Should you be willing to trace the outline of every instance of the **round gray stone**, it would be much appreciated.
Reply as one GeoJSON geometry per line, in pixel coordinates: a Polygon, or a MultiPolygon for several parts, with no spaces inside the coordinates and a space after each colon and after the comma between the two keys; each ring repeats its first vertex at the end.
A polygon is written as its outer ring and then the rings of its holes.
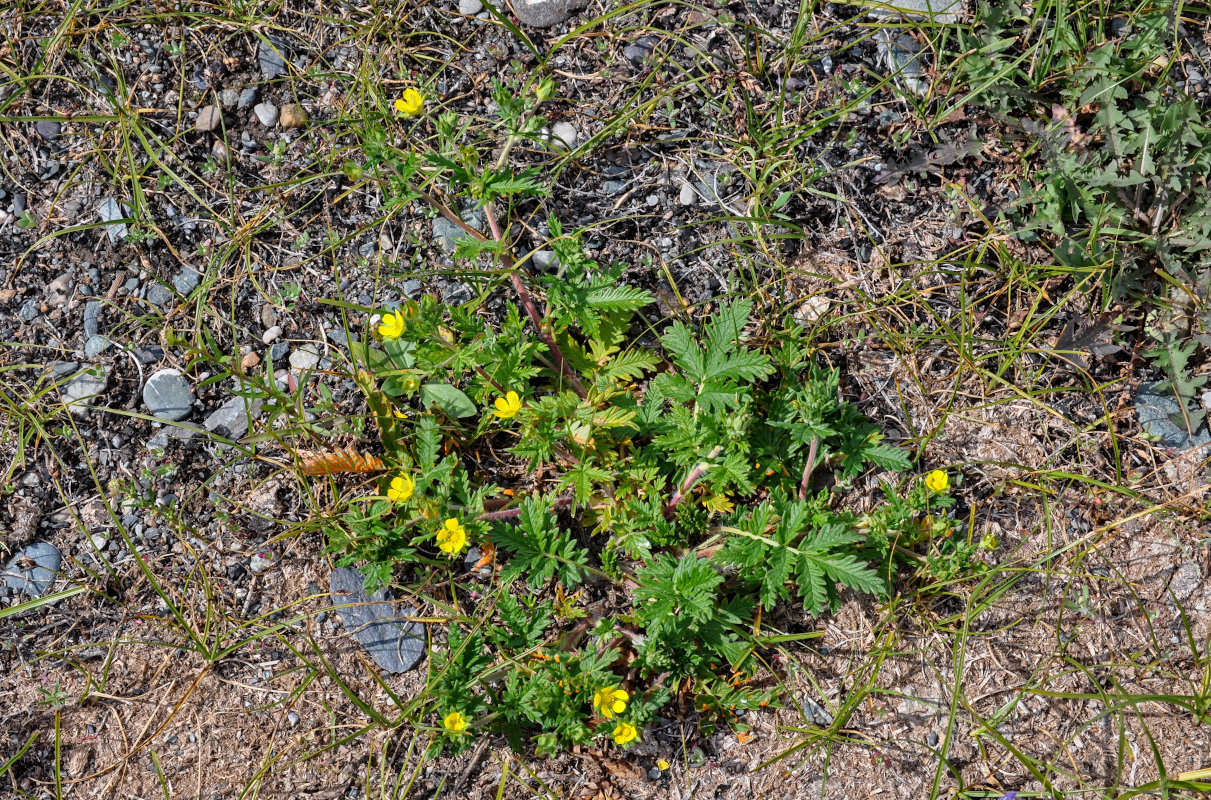
{"type": "Polygon", "coordinates": [[[88,409],[83,405],[90,404],[92,400],[106,391],[107,387],[107,370],[103,367],[94,367],[82,371],[76,374],[63,385],[60,390],[64,403],[70,407],[72,413],[79,415],[86,414],[88,409]]]}
{"type": "Polygon", "coordinates": [[[273,103],[267,102],[263,102],[256,105],[253,110],[255,115],[260,123],[264,126],[270,128],[274,127],[277,123],[279,118],[279,110],[273,103]]]}
{"type": "Polygon", "coordinates": [[[304,370],[313,368],[320,362],[320,356],[317,350],[311,345],[304,345],[303,347],[290,353],[289,360],[290,366],[297,370],[304,370]]]}
{"type": "Polygon", "coordinates": [[[48,543],[36,541],[17,553],[5,566],[3,577],[5,585],[14,593],[27,595],[32,598],[40,597],[49,590],[61,566],[62,558],[58,549],[48,543]]]}
{"type": "Polygon", "coordinates": [[[472,16],[483,10],[483,4],[478,0],[459,0],[458,7],[459,13],[463,15],[472,16]]]}
{"type": "Polygon", "coordinates": [[[147,381],[143,390],[143,400],[150,412],[158,418],[169,421],[178,421],[184,419],[192,412],[193,396],[189,383],[179,370],[167,368],[154,373],[147,381]]]}
{"type": "Polygon", "coordinates": [[[242,90],[239,94],[236,107],[240,110],[246,110],[253,107],[257,103],[258,95],[258,90],[254,87],[249,87],[242,90]]]}

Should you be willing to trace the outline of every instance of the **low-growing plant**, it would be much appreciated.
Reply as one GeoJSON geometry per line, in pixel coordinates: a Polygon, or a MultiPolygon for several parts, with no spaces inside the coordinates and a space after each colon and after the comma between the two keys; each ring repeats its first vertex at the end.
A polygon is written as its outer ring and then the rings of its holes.
{"type": "MultiPolygon", "coordinates": [[[[370,584],[405,577],[448,584],[471,626],[452,623],[433,659],[429,689],[438,747],[465,747],[478,732],[501,731],[519,749],[528,740],[542,754],[603,736],[625,746],[640,737],[644,723],[669,701],[695,702],[707,730],[721,722],[743,729],[737,710],[777,704],[777,690],[755,684],[762,646],[760,614],[792,601],[813,615],[838,606],[842,589],[886,595],[898,564],[949,551],[949,480],[945,472],[885,485],[887,502],[862,515],[845,508],[848,493],[867,470],[905,471],[912,459],[842,396],[840,371],[822,363],[803,327],[761,315],[747,298],[720,302],[713,312],[653,326],[639,313],[656,301],[649,291],[626,284],[623,265],[603,266],[584,252],[579,231],[565,234],[557,218],[548,223],[559,266],[555,272],[532,278],[518,264],[508,229],[499,224],[495,203],[542,193],[534,172],[514,175],[503,158],[484,168],[460,137],[476,138],[447,117],[440,118],[431,151],[393,152],[387,136],[355,172],[377,174],[387,195],[402,203],[421,198],[467,230],[457,256],[490,259],[517,297],[494,313],[476,305],[449,306],[429,295],[382,310],[350,344],[357,380],[378,426],[384,451],[379,493],[331,523],[331,549],[362,567],[370,584]],[[477,200],[491,232],[481,234],[451,211],[459,194],[477,200]],[[501,580],[492,588],[463,561],[470,546],[478,547],[501,580]],[[569,600],[578,589],[596,602],[569,600]]],[[[506,144],[537,135],[532,103],[509,106],[499,94],[506,144]]]]}

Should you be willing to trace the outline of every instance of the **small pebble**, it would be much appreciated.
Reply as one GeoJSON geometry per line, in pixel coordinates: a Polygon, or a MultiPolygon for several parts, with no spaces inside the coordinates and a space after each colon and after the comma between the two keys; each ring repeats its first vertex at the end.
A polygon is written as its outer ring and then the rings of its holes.
{"type": "Polygon", "coordinates": [[[237,105],[238,110],[246,110],[253,107],[257,103],[258,93],[256,87],[249,87],[242,90],[239,94],[237,105]]]}
{"type": "Polygon", "coordinates": [[[279,117],[279,112],[277,108],[273,103],[267,102],[262,102],[254,107],[253,111],[259,122],[264,126],[268,128],[272,128],[278,123],[279,117]]]}
{"type": "Polygon", "coordinates": [[[241,367],[246,371],[255,367],[260,363],[260,356],[255,352],[250,352],[244,356],[241,361],[241,367]]]}
{"type": "Polygon", "coordinates": [[[479,0],[459,0],[458,6],[458,10],[461,15],[472,16],[483,10],[483,3],[479,0]]]}
{"type": "Polygon", "coordinates": [[[231,109],[237,106],[240,97],[240,93],[233,89],[225,89],[219,93],[219,99],[221,104],[224,109],[231,109]]]}
{"type": "Polygon", "coordinates": [[[273,343],[282,333],[282,327],[274,325],[276,326],[271,327],[265,331],[262,337],[262,342],[267,345],[273,343]]]}
{"type": "Polygon", "coordinates": [[[299,723],[300,719],[299,715],[296,712],[292,711],[288,713],[288,720],[291,727],[295,726],[299,723]]]}
{"type": "Polygon", "coordinates": [[[307,122],[307,116],[302,106],[298,104],[287,104],[281,110],[279,118],[279,124],[285,130],[301,127],[307,122]]]}
{"type": "Polygon", "coordinates": [[[276,555],[271,551],[266,550],[262,552],[254,554],[250,561],[249,569],[254,574],[262,574],[271,568],[276,562],[276,555]]]}
{"type": "Polygon", "coordinates": [[[695,200],[695,193],[691,184],[687,182],[683,182],[680,189],[679,198],[680,205],[689,206],[693,204],[695,200]]]}
{"type": "Polygon", "coordinates": [[[195,128],[200,131],[209,132],[216,130],[220,127],[222,120],[222,113],[219,107],[213,105],[209,105],[201,109],[195,123],[195,128]]]}
{"type": "Polygon", "coordinates": [[[43,120],[36,123],[35,127],[38,134],[43,138],[47,140],[52,140],[59,136],[62,127],[60,122],[52,120],[43,120]]]}

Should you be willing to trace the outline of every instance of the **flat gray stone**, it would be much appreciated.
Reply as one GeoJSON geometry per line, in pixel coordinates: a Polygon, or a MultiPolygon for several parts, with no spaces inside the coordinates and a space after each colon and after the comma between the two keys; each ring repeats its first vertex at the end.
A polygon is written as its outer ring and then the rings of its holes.
{"type": "Polygon", "coordinates": [[[242,397],[237,396],[227,401],[207,417],[203,424],[207,430],[229,439],[236,440],[242,437],[248,432],[250,420],[260,417],[262,402],[259,398],[249,401],[242,397]]]}
{"type": "Polygon", "coordinates": [[[114,343],[108,336],[98,334],[89,337],[84,347],[84,353],[86,357],[91,360],[98,357],[114,343]]]}
{"type": "Polygon", "coordinates": [[[1147,434],[1157,440],[1162,447],[1182,451],[1204,446],[1211,442],[1211,436],[1208,432],[1206,426],[1200,426],[1192,438],[1189,433],[1178,421],[1182,419],[1181,410],[1176,399],[1169,390],[1161,388],[1160,382],[1147,382],[1140,385],[1134,397],[1136,415],[1141,426],[1147,434]]]}
{"type": "Polygon", "coordinates": [[[56,547],[44,542],[35,542],[17,553],[4,568],[3,577],[5,585],[14,593],[27,595],[31,598],[37,598],[47,593],[53,583],[62,563],[61,553],[56,547]]]}
{"type": "Polygon", "coordinates": [[[1185,563],[1177,569],[1170,580],[1169,587],[1177,601],[1185,603],[1203,583],[1201,568],[1196,563],[1185,563]]]}
{"type": "Polygon", "coordinates": [[[304,370],[314,368],[320,361],[320,355],[313,345],[306,345],[290,353],[289,362],[291,367],[297,370],[304,370]]]}
{"type": "Polygon", "coordinates": [[[61,386],[60,391],[64,404],[68,405],[73,414],[82,415],[87,413],[88,409],[84,407],[107,390],[107,370],[103,367],[97,366],[80,371],[61,386]]]}
{"type": "Polygon", "coordinates": [[[588,4],[588,0],[510,0],[512,6],[520,23],[527,26],[541,28],[550,27],[565,21],[569,16],[571,12],[582,9],[588,4]]]}
{"type": "Polygon", "coordinates": [[[43,138],[49,141],[58,137],[61,133],[62,127],[60,122],[52,120],[41,120],[36,123],[35,127],[38,134],[43,138]]]}
{"type": "Polygon", "coordinates": [[[560,266],[560,260],[553,250],[539,250],[532,253],[531,260],[535,270],[544,272],[556,269],[560,266]]]}
{"type": "Polygon", "coordinates": [[[187,296],[199,285],[201,278],[200,274],[191,268],[185,267],[172,277],[172,282],[173,286],[176,291],[183,296],[187,296]]]}
{"type": "Polygon", "coordinates": [[[233,89],[225,89],[219,93],[220,103],[224,109],[232,109],[236,107],[239,101],[240,93],[233,89]]]}
{"type": "MultiPolygon", "coordinates": [[[[434,240],[438,247],[447,254],[453,254],[459,241],[471,237],[468,233],[455,223],[442,216],[438,216],[433,223],[434,240]]],[[[468,225],[482,232],[486,223],[486,219],[479,210],[471,212],[464,212],[461,217],[468,225]]]]}
{"type": "Polygon", "coordinates": [[[460,14],[468,16],[474,15],[483,10],[483,3],[479,0],[459,0],[458,6],[458,10],[460,14]]]}
{"type": "Polygon", "coordinates": [[[877,48],[879,57],[891,75],[901,82],[909,90],[918,95],[927,94],[929,87],[928,82],[921,77],[922,46],[910,35],[904,34],[895,35],[887,29],[880,29],[877,39],[877,48]]]}
{"type": "Polygon", "coordinates": [[[150,303],[159,307],[165,306],[171,302],[174,296],[171,290],[162,284],[156,283],[147,290],[146,296],[146,300],[150,303]]]}
{"type": "Polygon", "coordinates": [[[150,412],[159,419],[170,421],[179,421],[190,415],[194,398],[189,383],[179,370],[167,368],[154,373],[147,381],[143,390],[143,400],[150,412]]]}
{"type": "Polygon", "coordinates": [[[239,94],[237,102],[237,106],[238,110],[246,110],[253,107],[257,103],[258,97],[258,90],[254,87],[249,87],[242,90],[239,94]]]}
{"type": "Polygon", "coordinates": [[[262,75],[267,81],[287,73],[286,63],[283,57],[286,49],[279,44],[263,40],[259,43],[258,60],[262,75]]]}
{"type": "Polygon", "coordinates": [[[279,118],[279,110],[273,103],[267,102],[263,102],[256,105],[253,110],[255,115],[260,123],[264,126],[270,128],[274,127],[277,123],[279,118]]]}
{"type": "Polygon", "coordinates": [[[899,15],[946,24],[959,22],[963,4],[962,0],[888,0],[877,2],[871,1],[863,4],[874,7],[869,15],[881,18],[899,15]]]}
{"type": "Polygon", "coordinates": [[[118,223],[114,221],[129,217],[129,208],[112,198],[105,198],[99,204],[97,210],[101,221],[106,228],[111,243],[118,243],[126,237],[128,228],[126,223],[118,223]]]}
{"type": "Polygon", "coordinates": [[[103,308],[103,304],[99,301],[88,301],[85,305],[83,316],[83,328],[85,335],[89,337],[96,336],[99,332],[99,321],[103,308]]]}
{"type": "Polygon", "coordinates": [[[398,607],[391,602],[388,590],[384,587],[367,595],[364,586],[364,577],[358,569],[343,567],[332,571],[329,578],[330,598],[344,626],[371,655],[380,668],[391,674],[398,674],[412,669],[426,652],[426,637],[424,624],[407,618],[416,615],[416,608],[411,606],[398,607]]]}

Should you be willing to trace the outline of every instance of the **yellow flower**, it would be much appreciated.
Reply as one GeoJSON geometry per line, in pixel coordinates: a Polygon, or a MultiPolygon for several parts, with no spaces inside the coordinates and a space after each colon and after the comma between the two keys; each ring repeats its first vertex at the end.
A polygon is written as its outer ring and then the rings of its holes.
{"type": "Polygon", "coordinates": [[[626,691],[614,686],[608,686],[597,690],[593,698],[593,707],[604,719],[610,719],[616,714],[621,713],[625,710],[629,696],[626,691]]]}
{"type": "Polygon", "coordinates": [[[412,496],[415,486],[413,481],[408,475],[397,475],[391,480],[387,490],[386,495],[390,500],[397,502],[403,502],[408,500],[412,496]]]}
{"type": "Polygon", "coordinates": [[[388,311],[384,311],[381,321],[377,329],[380,336],[385,340],[398,338],[402,334],[404,327],[404,315],[398,308],[395,312],[388,311]]]}
{"type": "Polygon", "coordinates": [[[448,518],[437,533],[436,540],[440,550],[450,555],[454,555],[460,552],[466,546],[468,537],[465,527],[455,518],[448,518]]]}
{"type": "Polygon", "coordinates": [[[401,97],[394,102],[394,107],[397,112],[406,116],[412,116],[421,113],[424,103],[424,97],[416,88],[408,88],[403,93],[401,97]]]}
{"type": "Polygon", "coordinates": [[[514,391],[508,391],[504,397],[497,398],[494,403],[495,407],[494,414],[501,419],[510,419],[516,416],[520,410],[522,404],[519,395],[514,391]]]}
{"type": "Polygon", "coordinates": [[[443,719],[443,727],[447,730],[453,733],[465,733],[469,722],[459,712],[455,711],[446,715],[443,719]]]}
{"type": "Polygon", "coordinates": [[[658,760],[656,764],[657,768],[663,771],[670,769],[670,763],[666,760],[662,758],[658,760]]]}
{"type": "Polygon", "coordinates": [[[620,722],[615,727],[612,734],[615,742],[619,745],[625,745],[638,739],[638,732],[635,726],[626,722],[620,722]]]}
{"type": "Polygon", "coordinates": [[[949,478],[947,472],[940,470],[934,470],[925,477],[925,484],[932,492],[944,492],[949,486],[949,478]]]}

